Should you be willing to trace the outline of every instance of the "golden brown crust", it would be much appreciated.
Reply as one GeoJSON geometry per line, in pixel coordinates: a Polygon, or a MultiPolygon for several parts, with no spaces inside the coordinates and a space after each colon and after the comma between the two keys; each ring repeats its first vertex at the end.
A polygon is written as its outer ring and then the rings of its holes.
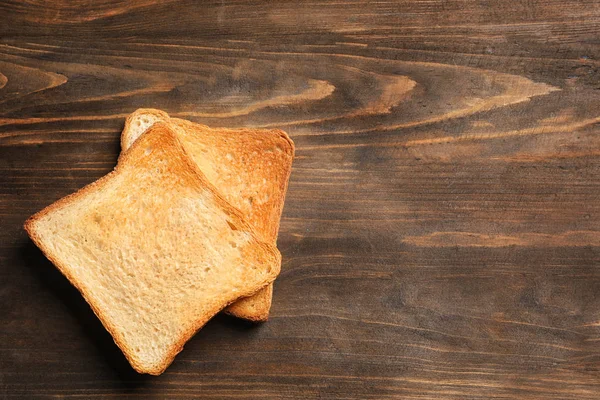
{"type": "MultiPolygon", "coordinates": [[[[155,143],[162,147],[169,146],[173,147],[175,153],[179,153],[178,160],[184,163],[190,173],[191,183],[209,190],[213,195],[220,207],[234,219],[237,226],[249,232],[253,240],[268,256],[273,262],[274,267],[263,284],[266,285],[273,281],[279,272],[280,264],[280,254],[272,244],[261,241],[252,227],[243,219],[243,215],[226,201],[206,179],[196,164],[191,160],[175,134],[166,123],[156,123],[142,140],[137,141],[126,153],[121,155],[120,161],[115,170],[100,179],[65,197],[48,206],[32,216],[24,223],[24,227],[30,237],[46,256],[59,270],[79,291],[110,334],[117,345],[122,351],[134,369],[138,372],[159,375],[171,364],[177,354],[182,350],[183,346],[206,322],[209,318],[224,308],[227,304],[206,313],[209,317],[198,321],[190,329],[183,333],[180,339],[172,345],[170,350],[162,363],[150,368],[141,364],[131,355],[135,353],[128,348],[117,327],[111,324],[108,319],[87,292],[83,286],[71,273],[68,266],[62,264],[59,259],[54,256],[35,229],[35,223],[47,214],[72,203],[88,193],[102,189],[104,185],[131,165],[135,165],[135,155],[143,153],[140,148],[148,142],[155,143]]],[[[241,291],[239,297],[252,295],[257,289],[247,288],[247,292],[241,291]]]]}
{"type": "MultiPolygon", "coordinates": [[[[140,108],[134,112],[129,115],[126,119],[124,128],[123,133],[127,132],[131,132],[132,126],[136,117],[142,114],[150,115],[154,117],[159,120],[168,120],[169,116],[166,112],[160,110],[154,109],[144,108],[140,108]]],[[[129,142],[129,136],[125,134],[122,134],[120,140],[121,147],[122,153],[129,149],[134,142],[129,142]]]]}
{"type": "MultiPolygon", "coordinates": [[[[221,128],[213,129],[203,125],[176,118],[169,118],[169,122],[183,129],[186,135],[190,135],[199,142],[210,140],[214,142],[215,147],[226,148],[227,152],[236,152],[238,157],[247,157],[253,152],[263,153],[255,162],[244,165],[238,169],[253,168],[249,176],[257,176],[260,170],[269,166],[268,173],[269,185],[277,185],[276,198],[271,198],[261,205],[255,205],[251,214],[242,212],[249,221],[265,239],[271,240],[275,243],[279,229],[280,216],[282,212],[295,150],[293,142],[285,132],[278,129],[235,128],[237,129],[221,128]],[[264,151],[276,146],[284,154],[280,157],[273,154],[269,155],[264,151]],[[226,143],[223,139],[232,137],[236,140],[226,143]],[[257,145],[254,140],[261,140],[261,144],[257,145]],[[210,135],[210,139],[205,138],[210,135]]],[[[234,206],[242,204],[240,196],[228,199],[234,206]]],[[[157,110],[153,115],[163,118],[161,111],[157,110]]]]}
{"type": "Polygon", "coordinates": [[[241,298],[229,306],[224,311],[225,313],[254,322],[264,322],[268,320],[272,300],[273,290],[273,284],[269,284],[252,296],[241,298]]]}
{"type": "MultiPolygon", "coordinates": [[[[247,157],[254,151],[261,153],[257,161],[258,165],[253,164],[241,166],[259,169],[271,167],[267,175],[271,185],[276,185],[275,196],[263,204],[254,206],[251,213],[247,210],[242,212],[249,222],[264,239],[275,245],[279,228],[280,219],[284,203],[295,150],[294,143],[285,132],[277,129],[263,129],[243,128],[239,129],[217,128],[213,129],[203,125],[177,118],[170,118],[166,112],[154,109],[138,109],[128,117],[121,138],[122,148],[126,149],[128,143],[132,142],[131,133],[136,119],[148,116],[170,123],[184,131],[183,135],[190,135],[195,141],[197,137],[199,142],[212,140],[215,148],[221,148],[234,153],[239,157],[247,157]],[[266,154],[275,147],[281,154],[266,154]],[[226,142],[231,137],[237,140],[226,142]],[[239,135],[243,140],[236,139],[239,135]],[[260,140],[260,144],[255,144],[260,140]]],[[[242,299],[225,310],[226,313],[255,322],[267,321],[272,300],[272,287],[268,287],[251,297],[242,299]]],[[[233,198],[228,198],[229,202],[237,206],[242,205],[240,194],[233,198]]]]}

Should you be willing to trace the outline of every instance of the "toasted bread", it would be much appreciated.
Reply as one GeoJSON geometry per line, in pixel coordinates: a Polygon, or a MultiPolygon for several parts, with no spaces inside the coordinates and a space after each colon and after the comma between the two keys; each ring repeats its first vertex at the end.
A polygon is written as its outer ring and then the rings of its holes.
{"type": "MultiPolygon", "coordinates": [[[[170,118],[168,114],[162,111],[153,109],[138,109],[127,118],[121,138],[123,152],[153,124],[160,121],[169,123],[192,158],[209,180],[226,199],[230,204],[239,209],[247,220],[265,240],[275,245],[294,153],[294,144],[284,131],[273,129],[236,129],[212,128],[177,118],[170,118]]],[[[272,286],[268,286],[253,296],[239,300],[227,308],[226,312],[238,317],[254,321],[263,321],[268,318],[272,297],[272,286]]]]}
{"type": "Polygon", "coordinates": [[[115,170],[97,181],[47,207],[26,221],[25,229],[36,244],[81,293],[134,368],[140,373],[159,374],[165,370],[183,346],[212,316],[237,299],[253,294],[274,280],[279,271],[281,258],[275,246],[261,240],[239,211],[224,200],[189,157],[173,131],[165,124],[157,123],[122,156],[115,170]]]}

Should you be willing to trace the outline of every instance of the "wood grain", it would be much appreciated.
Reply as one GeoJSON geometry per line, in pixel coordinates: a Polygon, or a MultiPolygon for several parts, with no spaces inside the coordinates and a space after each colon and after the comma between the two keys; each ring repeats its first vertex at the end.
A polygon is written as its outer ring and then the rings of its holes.
{"type": "Polygon", "coordinates": [[[597,399],[600,391],[600,46],[600,4],[596,1],[451,1],[225,2],[160,1],[74,2],[0,1],[0,249],[0,391],[2,398],[63,397],[163,398],[518,399],[597,399]],[[135,375],[81,297],[28,240],[21,225],[30,214],[109,172],[115,165],[124,117],[138,107],[159,107],[176,116],[214,126],[280,127],[291,134],[298,148],[278,241],[285,263],[276,284],[271,321],[255,327],[219,315],[190,342],[165,374],[157,378],[135,375]]]}

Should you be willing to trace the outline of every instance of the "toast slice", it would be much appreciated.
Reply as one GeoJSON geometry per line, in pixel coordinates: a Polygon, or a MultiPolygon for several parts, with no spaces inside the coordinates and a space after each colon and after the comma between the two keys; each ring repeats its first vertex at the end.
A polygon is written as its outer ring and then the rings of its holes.
{"type": "MultiPolygon", "coordinates": [[[[124,151],[130,147],[149,127],[158,122],[169,122],[183,145],[210,182],[214,185],[230,204],[239,209],[247,220],[265,240],[275,245],[294,154],[294,144],[284,131],[273,129],[212,129],[206,126],[171,117],[163,111],[152,109],[138,109],[127,118],[121,138],[121,144],[124,151]]],[[[272,284],[253,296],[239,300],[227,308],[226,312],[238,317],[253,321],[265,321],[268,317],[272,299],[272,284]]]]}
{"type": "Polygon", "coordinates": [[[220,196],[188,156],[176,135],[167,125],[160,123],[153,126],[121,159],[115,170],[97,181],[47,207],[26,221],[25,229],[36,244],[81,293],[137,372],[158,375],[165,370],[186,342],[213,316],[229,304],[241,297],[251,295],[273,281],[280,270],[280,254],[274,246],[260,240],[240,213],[220,196]]]}

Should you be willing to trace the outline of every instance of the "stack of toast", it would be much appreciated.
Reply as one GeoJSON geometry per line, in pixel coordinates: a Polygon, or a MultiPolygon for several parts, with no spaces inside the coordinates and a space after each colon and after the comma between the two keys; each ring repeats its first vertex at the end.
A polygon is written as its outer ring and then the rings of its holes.
{"type": "Polygon", "coordinates": [[[139,109],[128,117],[121,137],[122,151],[114,171],[76,192],[56,202],[28,219],[24,226],[33,241],[82,294],[137,372],[158,375],[166,369],[183,346],[209,319],[222,310],[234,316],[255,322],[267,320],[272,300],[272,284],[280,271],[281,257],[276,247],[278,229],[294,153],[294,143],[280,130],[250,129],[217,129],[171,117],[161,110],[139,109]]]}

